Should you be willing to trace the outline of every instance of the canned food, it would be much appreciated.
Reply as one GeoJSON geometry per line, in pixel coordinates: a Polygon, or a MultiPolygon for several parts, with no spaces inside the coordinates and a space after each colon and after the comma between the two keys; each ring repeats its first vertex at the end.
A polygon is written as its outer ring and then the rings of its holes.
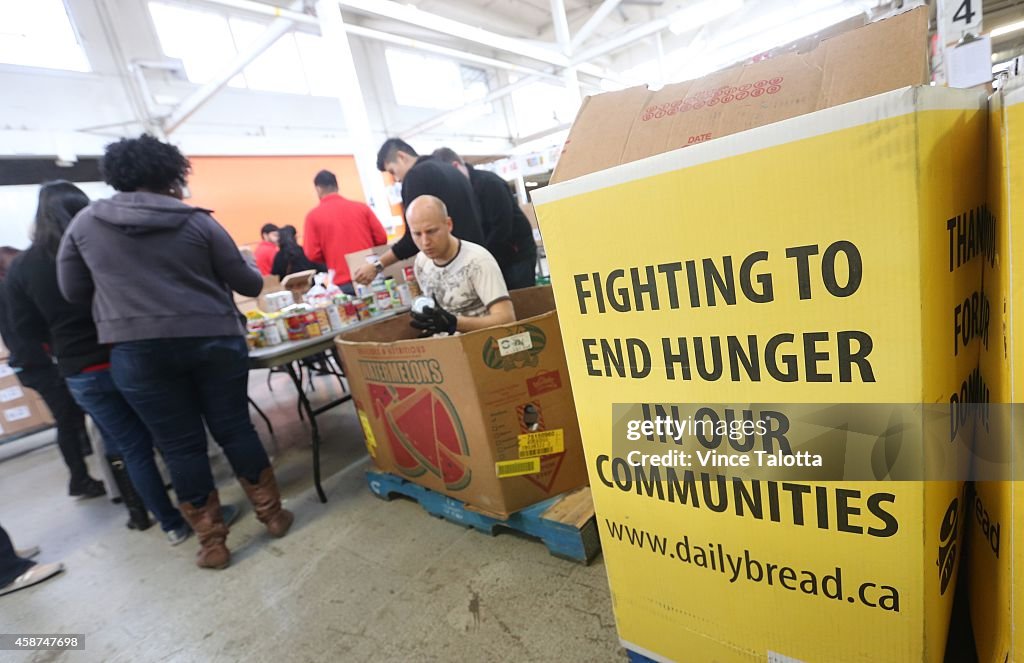
{"type": "Polygon", "coordinates": [[[266,346],[274,346],[279,344],[283,341],[276,321],[270,321],[269,324],[264,325],[262,332],[262,337],[266,346]]]}
{"type": "Polygon", "coordinates": [[[315,311],[316,319],[321,333],[329,333],[333,328],[329,320],[327,309],[318,307],[315,311]]]}
{"type": "Polygon", "coordinates": [[[357,310],[355,302],[350,299],[345,299],[343,306],[346,323],[352,323],[360,320],[357,310]]]}
{"type": "Polygon", "coordinates": [[[355,310],[356,316],[358,320],[364,320],[369,318],[370,316],[369,306],[365,298],[360,298],[351,302],[355,310]]]}
{"type": "Polygon", "coordinates": [[[400,305],[404,307],[410,306],[412,302],[412,297],[409,285],[404,283],[396,286],[396,291],[400,305]]]}
{"type": "Polygon", "coordinates": [[[303,320],[307,337],[312,338],[322,335],[322,331],[318,322],[316,312],[309,311],[303,315],[303,320]]]}
{"type": "Polygon", "coordinates": [[[328,306],[326,310],[330,326],[332,330],[339,331],[343,328],[344,324],[342,309],[334,304],[328,306]]]}
{"type": "Polygon", "coordinates": [[[412,309],[413,313],[422,314],[427,307],[433,308],[435,304],[434,298],[421,296],[421,297],[416,298],[412,305],[412,309]]]}
{"type": "Polygon", "coordinates": [[[307,338],[307,333],[304,318],[304,314],[297,312],[286,315],[285,321],[287,328],[287,333],[288,339],[293,341],[307,338]]]}

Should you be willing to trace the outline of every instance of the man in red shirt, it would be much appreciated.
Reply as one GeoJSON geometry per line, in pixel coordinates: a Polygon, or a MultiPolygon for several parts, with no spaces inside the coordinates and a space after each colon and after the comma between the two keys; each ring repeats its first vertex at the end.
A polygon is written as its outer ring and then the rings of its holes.
{"type": "Polygon", "coordinates": [[[254,252],[256,263],[259,270],[265,276],[271,273],[272,265],[275,257],[278,251],[278,235],[279,229],[275,224],[267,223],[261,229],[261,236],[262,240],[257,246],[254,252]]]}
{"type": "Polygon", "coordinates": [[[354,294],[350,273],[345,258],[347,254],[385,244],[387,240],[386,232],[374,213],[368,206],[360,202],[349,200],[339,195],[337,177],[332,173],[323,169],[314,178],[315,189],[320,200],[319,205],[307,214],[303,233],[306,256],[312,261],[324,263],[335,272],[334,282],[344,291],[354,294]]]}

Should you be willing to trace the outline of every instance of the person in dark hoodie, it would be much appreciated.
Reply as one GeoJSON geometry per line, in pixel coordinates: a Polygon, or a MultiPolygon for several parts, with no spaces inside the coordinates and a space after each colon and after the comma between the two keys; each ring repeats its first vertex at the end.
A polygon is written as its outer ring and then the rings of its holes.
{"type": "Polygon", "coordinates": [[[284,536],[293,522],[293,514],[283,508],[273,469],[250,419],[247,400],[248,356],[243,318],[233,303],[232,289],[250,298],[258,295],[264,284],[259,271],[249,266],[228,234],[206,210],[182,203],[190,163],[177,148],[148,135],[109,144],[100,165],[105,181],[120,193],[92,204],[75,218],[65,234],[58,253],[58,283],[69,302],[91,302],[100,342],[112,344],[111,371],[115,384],[148,427],[169,468],[180,508],[201,543],[196,562],[202,568],[225,568],[231,561],[226,542],[228,534],[209,462],[204,422],[228,459],[258,517],[272,536],[284,536]]]}
{"type": "Polygon", "coordinates": [[[279,250],[274,259],[271,274],[275,275],[282,279],[291,274],[308,270],[314,270],[318,272],[327,272],[326,264],[312,261],[308,259],[302,246],[298,244],[296,236],[297,232],[295,226],[287,225],[279,229],[279,250]]]}
{"type": "MultiPolygon", "coordinates": [[[[444,162],[429,156],[421,156],[403,139],[391,138],[386,140],[378,151],[377,160],[378,171],[389,173],[401,186],[402,205],[404,210],[408,209],[414,199],[422,195],[433,195],[445,204],[453,224],[452,234],[458,238],[475,244],[484,245],[485,239],[481,224],[479,205],[468,180],[444,162]]],[[[417,254],[419,250],[413,240],[406,219],[404,235],[398,240],[381,257],[372,257],[373,262],[358,268],[351,277],[354,282],[366,285],[388,266],[417,254]]]]}
{"type": "Polygon", "coordinates": [[[57,445],[70,474],[68,491],[70,496],[82,499],[96,498],[106,494],[103,484],[90,475],[85,460],[87,439],[84,414],[72,397],[43,341],[39,339],[24,338],[16,332],[11,323],[8,301],[8,270],[22,252],[3,246],[0,252],[0,332],[10,354],[8,364],[15,370],[19,380],[23,385],[39,393],[53,416],[57,430],[57,445]]]}
{"type": "Polygon", "coordinates": [[[147,511],[154,513],[172,546],[179,544],[188,537],[190,530],[179,512],[171,503],[156,465],[151,437],[145,426],[114,385],[110,375],[109,346],[99,344],[89,303],[69,303],[62,296],[57,283],[56,257],[60,241],[73,217],[90,203],[86,194],[71,182],[57,181],[44,184],[40,189],[32,245],[11,265],[7,280],[7,293],[11,327],[16,336],[39,343],[50,343],[61,374],[77,404],[92,417],[103,436],[107,460],[130,517],[129,528],[144,530],[152,526],[147,511]]]}
{"type": "Polygon", "coordinates": [[[500,267],[507,286],[510,290],[535,286],[536,276],[537,249],[531,225],[504,179],[494,172],[476,169],[450,148],[443,147],[435,150],[431,156],[450,164],[469,180],[481,211],[481,222],[485,237],[484,247],[493,255],[500,267]]]}

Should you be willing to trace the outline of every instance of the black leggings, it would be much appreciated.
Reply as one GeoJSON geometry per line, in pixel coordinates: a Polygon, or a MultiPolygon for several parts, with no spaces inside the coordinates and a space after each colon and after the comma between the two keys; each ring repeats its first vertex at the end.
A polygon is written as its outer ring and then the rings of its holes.
{"type": "Polygon", "coordinates": [[[38,392],[48,406],[56,423],[58,446],[71,475],[71,486],[80,485],[89,478],[88,470],[84,459],[83,440],[87,439],[83,412],[74,400],[56,366],[25,368],[17,374],[20,382],[25,386],[38,392]]]}

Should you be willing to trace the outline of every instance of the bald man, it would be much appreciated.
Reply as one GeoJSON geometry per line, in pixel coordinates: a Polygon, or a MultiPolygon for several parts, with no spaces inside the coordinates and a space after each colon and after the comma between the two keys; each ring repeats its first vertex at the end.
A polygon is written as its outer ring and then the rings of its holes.
{"type": "Polygon", "coordinates": [[[437,306],[428,308],[421,313],[413,313],[412,326],[431,334],[442,333],[469,332],[515,321],[515,311],[500,269],[494,257],[480,245],[457,238],[451,234],[453,223],[444,204],[439,198],[429,195],[422,195],[413,200],[405,212],[412,240],[420,251],[415,260],[416,278],[425,295],[434,298],[437,306]]]}

